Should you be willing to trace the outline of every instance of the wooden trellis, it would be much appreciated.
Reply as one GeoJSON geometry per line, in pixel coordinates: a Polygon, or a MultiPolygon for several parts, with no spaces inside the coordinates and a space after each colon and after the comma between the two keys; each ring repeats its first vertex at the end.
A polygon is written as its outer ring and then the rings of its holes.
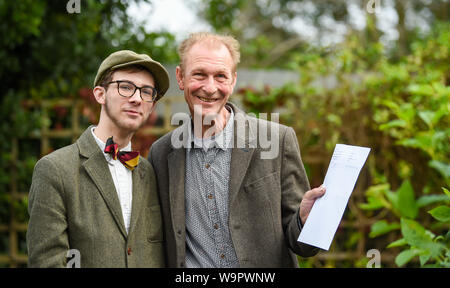
{"type": "MultiPolygon", "coordinates": [[[[10,197],[11,201],[10,210],[10,219],[9,223],[0,224],[0,233],[8,233],[8,250],[5,254],[0,254],[0,266],[5,263],[11,267],[25,266],[27,262],[27,255],[19,253],[19,233],[25,233],[27,229],[27,223],[21,223],[17,217],[14,206],[15,202],[28,196],[28,191],[19,191],[17,166],[19,146],[19,142],[31,139],[40,140],[40,155],[35,155],[39,158],[47,154],[54,149],[61,148],[51,146],[51,139],[70,139],[73,143],[79,137],[86,127],[82,127],[81,120],[82,119],[81,112],[84,104],[83,100],[77,100],[66,99],[62,100],[49,100],[38,102],[29,102],[27,106],[39,109],[45,122],[50,124],[49,110],[55,107],[65,107],[71,111],[70,118],[70,127],[58,130],[51,130],[45,124],[38,132],[28,136],[26,139],[12,138],[11,174],[10,197]]],[[[376,220],[367,218],[357,206],[357,203],[363,202],[363,193],[361,191],[352,196],[348,208],[358,219],[358,221],[342,221],[339,229],[344,230],[350,229],[358,230],[361,236],[356,245],[355,251],[338,251],[332,247],[331,252],[320,253],[311,260],[315,268],[324,266],[323,262],[332,261],[338,262],[343,261],[353,261],[365,257],[368,250],[374,247],[367,247],[368,231],[370,227],[376,220]]],[[[137,133],[146,136],[160,136],[173,129],[170,123],[172,113],[171,104],[184,101],[183,97],[165,97],[162,102],[164,106],[163,121],[161,126],[142,129],[137,133]]],[[[319,157],[315,154],[310,157],[306,154],[304,158],[305,163],[327,166],[329,161],[329,157],[319,157]]],[[[381,255],[382,265],[387,266],[392,266],[394,255],[383,250],[381,255]]]]}
{"type": "MultiPolygon", "coordinates": [[[[81,127],[81,109],[85,103],[83,100],[61,99],[63,100],[46,100],[38,102],[32,101],[27,102],[25,106],[40,110],[44,123],[50,123],[49,110],[55,107],[63,107],[71,110],[70,123],[70,127],[57,130],[50,130],[47,125],[43,125],[41,129],[24,139],[20,139],[15,136],[12,140],[12,147],[10,163],[10,167],[11,179],[9,195],[11,200],[10,207],[10,219],[9,223],[0,223],[0,233],[4,234],[8,234],[8,244],[6,253],[0,254],[0,265],[4,266],[5,264],[11,267],[25,266],[28,259],[27,255],[19,252],[19,233],[26,233],[28,224],[20,222],[16,214],[16,210],[14,206],[16,202],[28,197],[28,191],[19,191],[17,165],[18,160],[19,142],[37,138],[40,142],[40,155],[35,155],[38,159],[52,151],[62,147],[52,147],[51,142],[52,139],[70,139],[73,143],[87,127],[81,127]]],[[[138,134],[146,136],[160,136],[171,130],[170,122],[171,112],[171,103],[185,101],[181,98],[166,97],[163,101],[164,108],[163,123],[161,127],[152,127],[140,130],[138,134]]]]}

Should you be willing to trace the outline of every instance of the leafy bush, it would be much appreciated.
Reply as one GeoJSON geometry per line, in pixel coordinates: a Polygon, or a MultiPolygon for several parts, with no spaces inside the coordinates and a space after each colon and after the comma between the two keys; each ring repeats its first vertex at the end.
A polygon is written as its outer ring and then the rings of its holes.
{"type": "MultiPolygon", "coordinates": [[[[450,100],[449,73],[448,75],[450,23],[439,23],[427,37],[415,39],[411,45],[411,54],[396,60],[390,59],[379,42],[361,45],[357,36],[349,35],[348,39],[334,50],[313,51],[297,55],[297,62],[290,65],[300,72],[300,83],[272,90],[257,91],[250,88],[241,90],[240,94],[248,110],[263,112],[281,111],[280,121],[294,127],[299,138],[302,154],[313,187],[321,184],[330,155],[336,143],[344,143],[371,147],[372,151],[352,198],[363,211],[346,213],[344,218],[357,222],[358,213],[374,220],[369,236],[373,238],[391,235],[387,238],[401,239],[387,246],[397,255],[395,263],[399,266],[405,265],[417,255],[422,265],[448,266],[449,243],[448,225],[449,195],[437,193],[443,189],[448,192],[450,174],[450,100]],[[365,191],[365,198],[358,198],[358,191],[365,191]]],[[[338,250],[348,250],[343,243],[335,243],[338,250]]],[[[345,236],[349,239],[361,237],[351,234],[345,236]]],[[[355,259],[354,265],[361,265],[361,259],[355,259]]],[[[374,247],[383,250],[385,246],[374,247]]]]}

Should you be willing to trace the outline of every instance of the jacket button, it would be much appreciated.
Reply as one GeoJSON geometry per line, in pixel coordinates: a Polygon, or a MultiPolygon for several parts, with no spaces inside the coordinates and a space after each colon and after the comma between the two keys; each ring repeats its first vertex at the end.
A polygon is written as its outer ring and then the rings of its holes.
{"type": "Polygon", "coordinates": [[[184,267],[184,263],[182,261],[180,264],[180,267],[184,267]]]}
{"type": "Polygon", "coordinates": [[[130,246],[127,250],[127,254],[130,255],[131,255],[132,251],[131,247],[130,246]]]}

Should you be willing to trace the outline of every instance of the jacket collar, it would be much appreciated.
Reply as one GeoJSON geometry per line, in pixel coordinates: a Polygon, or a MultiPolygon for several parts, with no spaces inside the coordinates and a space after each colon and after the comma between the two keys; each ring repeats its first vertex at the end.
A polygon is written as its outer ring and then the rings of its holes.
{"type": "MultiPolygon", "coordinates": [[[[240,109],[234,104],[231,102],[227,102],[226,105],[232,109],[233,113],[233,132],[232,143],[227,147],[232,146],[229,148],[235,148],[256,147],[257,135],[256,126],[249,123],[251,118],[246,115],[245,112],[240,109]]],[[[172,138],[170,142],[172,149],[187,148],[192,147],[192,140],[191,133],[192,127],[191,120],[190,116],[186,116],[180,119],[183,123],[182,125],[174,130],[173,131],[171,136],[172,138]]]]}

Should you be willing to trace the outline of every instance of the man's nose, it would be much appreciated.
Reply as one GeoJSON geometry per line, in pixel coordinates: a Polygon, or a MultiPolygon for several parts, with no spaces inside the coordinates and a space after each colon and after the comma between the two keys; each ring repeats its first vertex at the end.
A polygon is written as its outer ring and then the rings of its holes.
{"type": "Polygon", "coordinates": [[[214,95],[212,94],[216,93],[217,89],[214,77],[210,76],[205,79],[205,81],[203,86],[203,90],[209,95],[214,95]]]}
{"type": "Polygon", "coordinates": [[[130,102],[141,103],[142,101],[141,95],[141,91],[140,89],[136,89],[135,93],[131,96],[129,100],[130,102]]]}

